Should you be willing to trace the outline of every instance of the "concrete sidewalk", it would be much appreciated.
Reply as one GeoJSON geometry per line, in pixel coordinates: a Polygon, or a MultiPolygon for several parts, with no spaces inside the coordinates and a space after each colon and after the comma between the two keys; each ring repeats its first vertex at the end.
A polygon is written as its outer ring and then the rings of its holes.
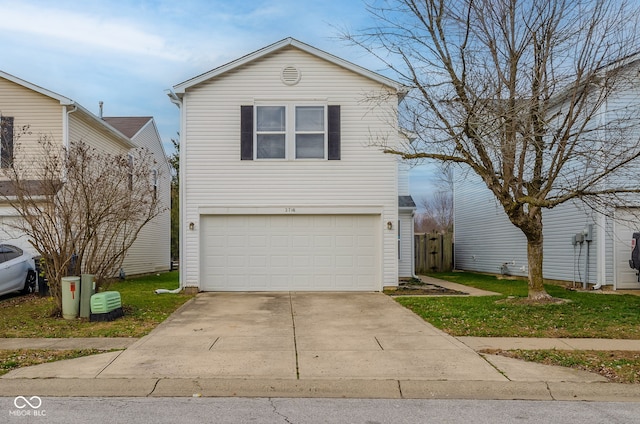
{"type": "MultiPolygon", "coordinates": [[[[132,343],[126,350],[14,370],[0,378],[0,397],[22,394],[49,396],[219,396],[418,398],[581,400],[640,401],[640,387],[607,383],[600,375],[559,367],[551,367],[493,355],[479,355],[474,349],[487,348],[487,339],[451,337],[430,325],[385,295],[377,293],[203,293],[185,305],[147,336],[132,343]]],[[[43,340],[14,339],[13,347],[32,347],[43,340]]],[[[88,339],[101,341],[106,350],[113,339],[88,339]]],[[[66,345],[60,339],[51,345],[66,345]]],[[[67,338],[67,348],[74,344],[67,338]]],[[[80,345],[89,341],[77,340],[80,345]]]]}

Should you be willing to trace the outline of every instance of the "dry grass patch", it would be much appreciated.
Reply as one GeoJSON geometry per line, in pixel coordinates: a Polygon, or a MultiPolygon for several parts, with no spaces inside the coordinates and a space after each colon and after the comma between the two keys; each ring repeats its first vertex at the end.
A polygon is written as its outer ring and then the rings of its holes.
{"type": "Polygon", "coordinates": [[[574,351],[552,350],[491,350],[482,350],[483,353],[496,354],[503,356],[542,364],[568,367],[600,374],[611,382],[631,384],[640,384],[640,352],[628,351],[574,351]]]}

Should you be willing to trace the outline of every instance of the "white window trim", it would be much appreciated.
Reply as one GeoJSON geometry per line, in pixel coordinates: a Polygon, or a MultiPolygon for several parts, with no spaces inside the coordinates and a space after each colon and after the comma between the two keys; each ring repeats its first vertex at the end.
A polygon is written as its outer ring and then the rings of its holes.
{"type": "MultiPolygon", "coordinates": [[[[328,107],[327,102],[311,101],[264,101],[264,102],[254,102],[253,125],[253,159],[259,161],[324,161],[328,160],[328,107]],[[319,106],[323,107],[324,115],[324,147],[323,145],[324,154],[323,158],[295,158],[296,146],[295,110],[297,106],[319,106]],[[258,136],[257,123],[258,115],[257,108],[266,106],[279,107],[285,107],[285,158],[259,158],[258,155],[257,134],[258,136]]],[[[300,131],[301,134],[308,133],[313,133],[317,134],[319,132],[308,132],[300,131]]],[[[278,132],[266,132],[274,134],[278,132]]]]}

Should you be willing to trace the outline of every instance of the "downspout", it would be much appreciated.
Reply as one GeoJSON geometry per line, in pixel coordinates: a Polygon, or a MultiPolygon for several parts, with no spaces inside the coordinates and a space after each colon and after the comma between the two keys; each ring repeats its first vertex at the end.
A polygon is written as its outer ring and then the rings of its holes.
{"type": "MultiPolygon", "coordinates": [[[[63,134],[63,146],[66,152],[68,152],[70,148],[69,121],[69,115],[77,111],[79,107],[75,104],[72,104],[73,108],[68,110],[67,106],[63,106],[63,126],[62,130],[63,134]]],[[[62,176],[61,176],[63,183],[67,178],[66,172],[67,173],[66,167],[62,167],[62,176]]]]}
{"type": "Polygon", "coordinates": [[[597,271],[598,276],[597,283],[593,288],[593,290],[597,290],[601,289],[603,285],[606,280],[606,251],[605,253],[606,246],[605,235],[606,217],[604,214],[600,213],[598,217],[597,237],[598,267],[597,271]]]}
{"type": "MultiPolygon", "coordinates": [[[[606,269],[607,265],[606,244],[606,217],[604,213],[599,213],[598,216],[597,241],[597,283],[593,286],[593,290],[600,290],[606,281],[606,269]]],[[[607,132],[604,130],[608,116],[608,96],[604,102],[604,114],[600,114],[600,128],[603,128],[603,138],[606,143],[607,132]]],[[[615,264],[614,266],[614,275],[615,273],[615,264]]],[[[615,280],[615,274],[614,276],[614,282],[615,280]]]]}
{"type": "Polygon", "coordinates": [[[411,222],[411,261],[412,277],[416,279],[420,279],[419,278],[415,272],[415,220],[414,222],[416,210],[413,210],[411,216],[412,217],[411,222]]]}
{"type": "Polygon", "coordinates": [[[63,109],[63,144],[66,150],[70,147],[69,126],[69,114],[76,112],[78,108],[77,105],[73,104],[73,109],[67,109],[66,105],[63,109]]]}
{"type": "MultiPolygon", "coordinates": [[[[185,247],[184,244],[185,242],[182,223],[186,221],[184,215],[184,187],[183,189],[184,179],[183,173],[184,171],[183,160],[185,149],[184,143],[182,142],[184,129],[182,101],[172,90],[166,90],[166,93],[170,101],[177,106],[180,111],[180,130],[179,139],[180,143],[179,170],[179,207],[180,213],[179,238],[179,263],[181,268],[185,265],[184,258],[185,247]]],[[[157,294],[166,293],[180,293],[185,286],[185,273],[179,271],[179,286],[176,290],[161,289],[157,289],[153,292],[157,294]]]]}
{"type": "Polygon", "coordinates": [[[583,281],[583,289],[587,289],[589,278],[589,261],[590,245],[591,241],[587,240],[584,242],[586,243],[585,262],[585,275],[583,281]]]}

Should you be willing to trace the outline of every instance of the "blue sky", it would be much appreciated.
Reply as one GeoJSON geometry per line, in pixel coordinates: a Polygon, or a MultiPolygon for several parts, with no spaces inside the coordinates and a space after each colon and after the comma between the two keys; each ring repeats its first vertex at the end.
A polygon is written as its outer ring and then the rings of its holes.
{"type": "MultiPolygon", "coordinates": [[[[274,42],[290,36],[374,71],[393,77],[382,64],[357,47],[351,46],[338,39],[341,29],[358,30],[373,24],[361,0],[271,0],[267,1],[199,0],[56,0],[0,0],[0,58],[1,70],[72,99],[98,115],[98,101],[104,101],[104,116],[154,116],[167,150],[179,129],[179,110],[166,98],[165,91],[174,85],[274,42]]],[[[412,172],[412,195],[422,197],[429,180],[429,171],[412,172]]]]}

